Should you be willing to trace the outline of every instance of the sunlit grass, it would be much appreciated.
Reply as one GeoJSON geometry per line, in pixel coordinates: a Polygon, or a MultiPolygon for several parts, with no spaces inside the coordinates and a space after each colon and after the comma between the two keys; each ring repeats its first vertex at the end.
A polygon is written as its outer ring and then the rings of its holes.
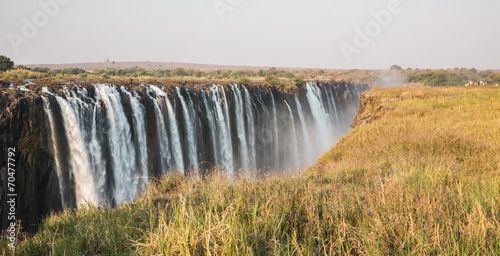
{"type": "Polygon", "coordinates": [[[17,253],[23,255],[158,255],[405,255],[500,255],[500,89],[492,87],[471,88],[455,87],[451,88],[409,88],[375,89],[365,93],[374,102],[367,111],[378,111],[379,119],[356,128],[303,174],[287,175],[272,175],[266,178],[232,180],[219,173],[203,179],[169,175],[151,185],[149,191],[136,202],[113,209],[91,206],[87,208],[53,215],[46,219],[39,232],[19,244],[17,253]]]}

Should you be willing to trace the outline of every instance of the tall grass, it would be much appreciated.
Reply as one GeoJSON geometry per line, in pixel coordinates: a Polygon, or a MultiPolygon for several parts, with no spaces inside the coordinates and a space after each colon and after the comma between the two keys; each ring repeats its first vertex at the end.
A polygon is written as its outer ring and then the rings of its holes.
{"type": "Polygon", "coordinates": [[[201,179],[170,174],[152,184],[148,191],[136,202],[113,209],[93,206],[74,211],[70,210],[47,217],[38,233],[20,243],[16,252],[20,255],[295,255],[488,255],[500,254],[500,156],[500,88],[411,88],[373,89],[365,94],[374,102],[366,111],[376,111],[380,118],[374,122],[357,127],[304,173],[292,175],[272,175],[265,178],[232,180],[220,173],[201,179]]]}

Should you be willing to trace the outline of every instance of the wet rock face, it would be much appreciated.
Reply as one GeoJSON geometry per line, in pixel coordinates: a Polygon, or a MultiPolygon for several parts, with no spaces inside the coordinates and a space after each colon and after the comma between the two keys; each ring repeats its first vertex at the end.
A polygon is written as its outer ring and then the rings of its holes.
{"type": "MultiPolygon", "coordinates": [[[[33,84],[25,86],[32,91],[8,88],[10,83],[3,81],[0,85],[0,197],[0,229],[4,231],[9,223],[7,218],[8,210],[6,201],[7,189],[7,149],[15,146],[16,180],[15,185],[17,197],[16,219],[20,221],[25,231],[34,232],[43,217],[52,211],[61,211],[63,206],[62,195],[68,195],[64,203],[70,207],[77,207],[75,200],[75,188],[70,173],[60,178],[66,184],[61,193],[60,182],[56,169],[55,153],[62,159],[69,159],[68,144],[63,134],[64,128],[61,111],[53,95],[43,92],[40,84],[33,84]],[[55,120],[54,125],[57,132],[59,148],[64,148],[58,152],[53,152],[50,126],[41,95],[48,99],[53,110],[55,120]]],[[[291,153],[285,149],[272,150],[277,139],[283,143],[291,139],[290,120],[294,120],[297,134],[301,131],[300,118],[295,102],[301,103],[303,113],[312,113],[308,102],[306,86],[300,87],[298,95],[291,95],[280,91],[275,88],[251,86],[247,88],[251,96],[255,130],[255,163],[259,168],[263,166],[285,168],[289,162],[294,160],[291,153]],[[291,106],[292,114],[288,111],[287,104],[291,106]],[[274,117],[273,104],[277,111],[274,117]]],[[[208,108],[205,102],[210,85],[198,86],[189,85],[177,94],[175,87],[168,87],[164,90],[169,96],[178,124],[182,160],[188,165],[191,156],[188,144],[194,144],[188,138],[187,123],[179,95],[194,109],[191,119],[198,120],[193,124],[195,145],[198,152],[195,158],[202,163],[198,167],[202,173],[212,169],[216,160],[214,149],[219,137],[214,141],[210,136],[213,128],[208,117],[214,109],[208,108]]],[[[357,85],[342,83],[319,83],[317,88],[319,100],[325,103],[324,107],[336,121],[336,132],[346,132],[356,113],[359,103],[358,94],[368,89],[367,85],[357,85]],[[335,107],[335,118],[333,113],[335,107]]],[[[145,129],[147,149],[147,170],[150,176],[158,176],[165,172],[165,164],[159,154],[161,145],[158,139],[158,118],[152,98],[158,96],[148,91],[146,86],[136,83],[125,84],[128,91],[138,93],[134,96],[144,108],[145,129]]],[[[241,168],[245,152],[241,144],[241,134],[238,134],[238,112],[235,107],[238,100],[246,102],[244,92],[240,97],[228,86],[223,86],[223,90],[227,96],[224,101],[230,106],[226,112],[230,120],[228,124],[235,168],[241,168]]],[[[111,159],[113,155],[111,146],[106,140],[109,135],[107,131],[111,125],[105,114],[110,110],[100,103],[101,113],[97,116],[98,140],[103,142],[101,146],[106,170],[110,170],[102,189],[110,194],[117,185],[112,178],[114,168],[111,159]]],[[[128,95],[120,90],[120,99],[126,121],[131,127],[135,125],[132,104],[128,95]]],[[[43,85],[48,86],[54,94],[63,96],[62,87],[67,87],[70,92],[75,90],[71,84],[51,84],[46,80],[43,85]]],[[[81,83],[79,88],[84,88],[88,97],[93,98],[97,95],[95,87],[88,83],[81,83]]],[[[138,135],[135,129],[131,129],[131,141],[137,143],[138,135]]],[[[311,134],[310,140],[319,140],[323,139],[314,130],[311,134]]],[[[313,123],[315,119],[310,115],[306,115],[303,122],[313,123]]],[[[166,125],[171,125],[166,113],[163,113],[166,125]]],[[[161,108],[166,110],[165,101],[158,102],[161,108]]],[[[66,168],[69,164],[67,160],[59,162],[66,168]]],[[[243,124],[248,125],[249,121],[247,115],[243,124]]],[[[303,138],[296,143],[303,144],[303,138]]],[[[136,145],[135,149],[138,153],[140,148],[136,145]]],[[[141,167],[137,162],[137,169],[141,167]]],[[[172,136],[169,130],[168,136],[172,136]]]]}
{"type": "Polygon", "coordinates": [[[0,207],[1,229],[5,229],[10,222],[7,217],[9,209],[5,195],[13,193],[7,190],[7,174],[8,148],[15,148],[15,194],[17,194],[16,219],[21,221],[24,230],[31,232],[35,230],[40,218],[52,211],[61,209],[57,183],[57,177],[53,171],[54,167],[51,153],[48,148],[45,118],[39,97],[32,93],[25,93],[18,90],[7,91],[2,90],[0,97],[0,104],[2,112],[0,114],[0,158],[1,174],[0,193],[1,203],[0,207]]]}

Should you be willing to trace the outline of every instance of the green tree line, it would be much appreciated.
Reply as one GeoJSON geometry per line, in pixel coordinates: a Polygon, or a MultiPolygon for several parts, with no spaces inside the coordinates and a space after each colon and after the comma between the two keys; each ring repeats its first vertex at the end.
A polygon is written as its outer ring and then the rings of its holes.
{"type": "Polygon", "coordinates": [[[478,84],[482,81],[491,84],[500,84],[500,72],[489,70],[479,71],[474,68],[458,68],[442,70],[416,69],[409,68],[405,69],[398,65],[393,65],[387,70],[360,70],[356,69],[348,70],[299,69],[293,70],[284,70],[273,67],[265,69],[254,70],[250,69],[240,70],[211,70],[207,71],[181,68],[161,70],[147,70],[139,67],[124,69],[118,69],[112,68],[87,71],[80,68],[52,69],[45,67],[30,68],[25,66],[14,66],[14,62],[8,57],[0,55],[0,73],[15,69],[26,71],[22,74],[12,74],[0,76],[0,78],[11,79],[43,78],[77,76],[81,78],[123,78],[186,78],[223,79],[236,80],[244,84],[250,83],[253,78],[261,78],[268,84],[280,87],[290,84],[300,85],[306,80],[330,80],[372,84],[382,86],[399,86],[406,83],[415,84],[421,84],[429,86],[453,86],[464,85],[471,81],[478,84]]]}

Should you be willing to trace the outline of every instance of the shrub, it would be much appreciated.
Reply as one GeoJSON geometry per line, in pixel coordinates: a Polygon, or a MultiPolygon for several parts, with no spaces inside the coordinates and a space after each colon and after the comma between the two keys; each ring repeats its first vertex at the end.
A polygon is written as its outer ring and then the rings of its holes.
{"type": "Polygon", "coordinates": [[[304,82],[305,81],[301,78],[296,78],[294,81],[297,87],[298,86],[302,86],[304,82]]]}
{"type": "Polygon", "coordinates": [[[390,68],[390,70],[402,70],[401,66],[397,65],[392,65],[390,68]]]}
{"type": "Polygon", "coordinates": [[[239,81],[240,84],[248,84],[252,81],[248,78],[249,77],[245,75],[245,76],[240,78],[239,81]]]}
{"type": "Polygon", "coordinates": [[[5,56],[1,55],[0,56],[0,72],[6,71],[14,68],[14,62],[9,58],[5,56]]]}
{"type": "Polygon", "coordinates": [[[267,76],[266,78],[266,82],[271,85],[276,86],[277,86],[281,83],[280,82],[279,78],[274,75],[270,75],[272,76],[267,76]]]}
{"type": "Polygon", "coordinates": [[[286,71],[283,75],[283,77],[290,78],[294,78],[294,74],[292,72],[288,71],[286,71]]]}

